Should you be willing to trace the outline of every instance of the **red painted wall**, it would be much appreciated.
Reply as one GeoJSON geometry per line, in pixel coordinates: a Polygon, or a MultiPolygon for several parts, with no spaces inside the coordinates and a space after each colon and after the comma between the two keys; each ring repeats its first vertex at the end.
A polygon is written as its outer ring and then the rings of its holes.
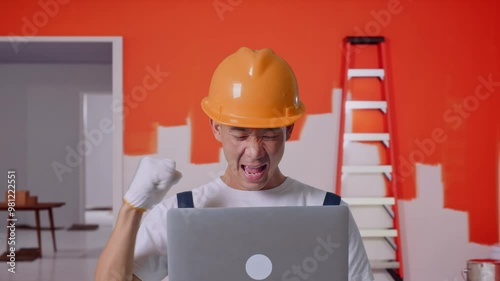
{"type": "MultiPolygon", "coordinates": [[[[330,112],[332,87],[340,85],[341,39],[347,35],[383,35],[389,39],[392,90],[395,96],[399,151],[398,176],[402,198],[411,199],[417,196],[414,163],[441,164],[445,189],[445,207],[469,212],[470,241],[485,244],[498,242],[498,169],[500,130],[499,12],[500,6],[496,1],[422,1],[399,0],[347,1],[224,0],[127,1],[40,0],[36,1],[0,1],[0,35],[78,35],[99,36],[118,35],[124,37],[125,154],[132,155],[155,153],[157,146],[157,126],[185,125],[188,116],[193,124],[192,163],[218,162],[218,145],[212,137],[198,102],[206,95],[211,74],[220,60],[244,45],[255,49],[271,47],[291,64],[297,74],[302,99],[307,107],[307,115],[330,112]],[[157,78],[144,80],[148,75],[157,78]]],[[[363,116],[357,115],[355,127],[359,129],[372,129],[363,116]]],[[[293,137],[299,138],[303,119],[293,137]]],[[[21,52],[23,44],[15,44],[21,52]]]]}

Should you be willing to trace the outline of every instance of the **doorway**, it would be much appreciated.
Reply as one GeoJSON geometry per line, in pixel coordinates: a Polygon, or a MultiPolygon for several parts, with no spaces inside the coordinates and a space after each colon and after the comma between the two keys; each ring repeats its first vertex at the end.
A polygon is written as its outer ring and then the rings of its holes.
{"type": "Polygon", "coordinates": [[[113,221],[112,206],[113,202],[112,197],[112,122],[113,118],[112,113],[112,92],[89,93],[85,92],[80,93],[81,113],[80,143],[86,142],[90,149],[90,153],[83,155],[80,176],[82,180],[80,197],[83,201],[84,211],[84,218],[85,224],[89,224],[112,225],[113,221]]]}
{"type": "MultiPolygon", "coordinates": [[[[3,107],[11,107],[9,112],[18,112],[18,129],[13,124],[13,118],[1,128],[9,129],[13,134],[5,134],[4,143],[0,148],[3,160],[0,164],[2,171],[14,168],[19,171],[19,188],[26,189],[39,196],[39,202],[48,201],[64,201],[67,205],[55,211],[56,224],[65,226],[69,223],[85,223],[85,197],[81,196],[83,159],[79,162],[78,141],[74,141],[71,138],[61,141],[61,130],[57,131],[58,124],[47,130],[33,125],[30,121],[47,112],[46,120],[41,120],[37,123],[49,122],[70,124],[76,115],[75,133],[78,140],[78,107],[73,110],[68,106],[79,105],[77,92],[73,102],[66,103],[68,97],[55,95],[28,100],[16,96],[35,96],[40,89],[45,90],[44,94],[50,93],[55,87],[49,81],[40,81],[35,84],[19,91],[0,90],[3,107]],[[43,141],[35,141],[33,137],[41,133],[48,135],[56,131],[58,136],[51,140],[47,137],[43,141]],[[51,109],[43,106],[57,104],[58,115],[50,115],[51,109]],[[63,122],[54,118],[60,118],[63,111],[72,116],[63,122]],[[77,178],[73,183],[65,177],[77,178]],[[61,146],[54,148],[54,144],[59,142],[61,146]],[[45,149],[52,148],[52,155],[45,149]],[[38,87],[45,82],[46,87],[38,87]],[[28,128],[34,131],[25,132],[28,128]],[[38,105],[41,100],[44,105],[38,105]]],[[[9,73],[9,68],[22,66],[35,65],[39,70],[52,69],[56,66],[69,67],[79,64],[99,68],[99,65],[109,64],[109,76],[109,95],[113,102],[114,108],[111,119],[113,129],[110,133],[112,146],[111,159],[111,194],[102,195],[108,197],[115,218],[121,203],[122,193],[123,138],[122,111],[121,105],[123,98],[123,57],[121,37],[71,37],[61,36],[49,37],[43,36],[26,38],[18,37],[0,36],[0,65],[4,65],[4,71],[9,73]]],[[[96,91],[93,87],[86,88],[80,85],[78,89],[63,83],[78,80],[65,77],[66,73],[59,71],[60,83],[56,88],[64,90],[96,91]]]]}

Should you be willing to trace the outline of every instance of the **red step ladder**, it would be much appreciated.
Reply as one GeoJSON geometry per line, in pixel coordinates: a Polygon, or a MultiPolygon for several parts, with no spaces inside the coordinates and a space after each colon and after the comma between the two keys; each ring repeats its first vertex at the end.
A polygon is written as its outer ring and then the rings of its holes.
{"type": "MultiPolygon", "coordinates": [[[[338,153],[336,179],[336,193],[342,195],[342,182],[350,174],[383,174],[387,185],[385,197],[356,197],[352,198],[342,197],[351,206],[382,206],[392,221],[392,227],[388,229],[360,229],[363,239],[371,238],[384,239],[394,251],[395,259],[378,261],[370,261],[373,270],[386,270],[395,281],[403,280],[403,265],[399,218],[397,183],[395,174],[396,146],[394,141],[395,129],[394,121],[391,116],[393,107],[386,72],[387,68],[386,45],[384,37],[346,37],[343,46],[344,63],[343,84],[339,130],[338,153]],[[344,156],[345,144],[349,142],[378,142],[383,144],[387,155],[387,163],[375,165],[345,165],[344,156]],[[345,133],[346,113],[353,112],[358,110],[374,110],[383,112],[384,127],[388,129],[384,132],[362,133],[345,133]],[[353,100],[349,99],[350,86],[356,78],[374,78],[380,81],[380,100],[353,100]],[[354,55],[368,46],[377,47],[378,55],[378,68],[352,68],[354,55]]],[[[361,188],[370,188],[370,186],[364,186],[361,188]]]]}

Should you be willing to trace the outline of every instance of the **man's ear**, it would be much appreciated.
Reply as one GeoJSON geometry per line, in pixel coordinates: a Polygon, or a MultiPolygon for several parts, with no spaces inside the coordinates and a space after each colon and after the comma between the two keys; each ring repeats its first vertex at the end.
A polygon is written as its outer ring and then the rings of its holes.
{"type": "Polygon", "coordinates": [[[222,128],[221,124],[220,124],[216,122],[212,120],[214,119],[210,119],[210,125],[215,138],[220,142],[221,142],[221,132],[222,128]]]}
{"type": "Polygon", "coordinates": [[[291,136],[294,126],[294,124],[290,125],[285,128],[286,132],[286,140],[290,140],[289,139],[291,136]]]}

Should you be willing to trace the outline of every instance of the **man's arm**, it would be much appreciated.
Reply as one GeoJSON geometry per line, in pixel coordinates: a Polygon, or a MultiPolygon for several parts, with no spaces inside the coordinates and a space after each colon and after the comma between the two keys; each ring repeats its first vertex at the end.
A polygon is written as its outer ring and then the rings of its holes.
{"type": "Polygon", "coordinates": [[[141,212],[127,204],[123,204],[119,212],[118,218],[114,229],[109,239],[98,260],[95,275],[95,281],[124,280],[141,280],[134,276],[134,279],[131,278],[133,273],[133,257],[136,238],[142,216],[142,212],[141,212]]]}
{"type": "Polygon", "coordinates": [[[141,280],[133,275],[135,243],[143,212],[150,209],[162,200],[170,188],[179,181],[182,175],[175,168],[175,161],[169,159],[165,159],[150,157],[144,157],[141,161],[130,186],[123,199],[125,202],[120,209],[116,224],[106,245],[98,260],[94,277],[95,281],[120,281],[141,280]]]}

